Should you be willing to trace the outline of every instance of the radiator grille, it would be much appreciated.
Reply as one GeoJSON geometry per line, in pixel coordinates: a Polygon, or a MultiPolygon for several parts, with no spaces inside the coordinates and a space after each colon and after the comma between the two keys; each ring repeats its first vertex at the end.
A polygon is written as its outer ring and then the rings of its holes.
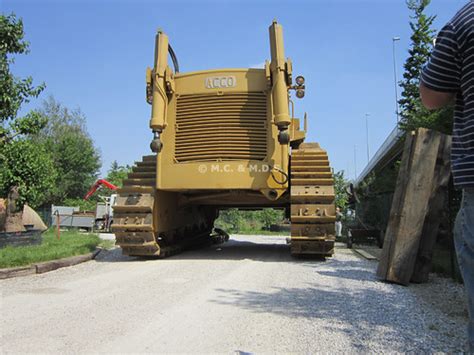
{"type": "Polygon", "coordinates": [[[175,157],[178,162],[225,160],[265,160],[267,148],[267,127],[266,123],[267,115],[267,109],[266,94],[258,92],[247,92],[245,93],[227,93],[221,96],[214,94],[181,95],[177,98],[175,157]]]}

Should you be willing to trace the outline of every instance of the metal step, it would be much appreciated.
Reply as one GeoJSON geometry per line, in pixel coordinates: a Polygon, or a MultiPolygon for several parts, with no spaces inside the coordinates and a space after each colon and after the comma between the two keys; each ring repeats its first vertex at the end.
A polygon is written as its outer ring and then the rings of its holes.
{"type": "Polygon", "coordinates": [[[334,222],[336,221],[335,217],[327,216],[291,216],[291,219],[292,223],[329,223],[334,222]]]}
{"type": "Polygon", "coordinates": [[[138,213],[150,213],[152,212],[152,208],[151,206],[143,205],[117,205],[113,207],[113,209],[115,214],[138,213]]]}
{"type": "Polygon", "coordinates": [[[159,246],[155,243],[154,245],[140,246],[125,246],[121,247],[122,249],[122,253],[126,255],[137,256],[161,256],[160,254],[160,250],[159,246]]]}
{"type": "Polygon", "coordinates": [[[332,179],[333,175],[331,172],[323,172],[303,171],[292,171],[291,174],[292,177],[303,178],[305,177],[310,178],[317,178],[332,179]]]}
{"type": "Polygon", "coordinates": [[[298,172],[302,171],[307,172],[331,172],[331,168],[328,166],[312,166],[308,165],[306,166],[302,165],[300,166],[296,164],[292,164],[291,171],[294,172],[298,172]]]}
{"type": "Polygon", "coordinates": [[[144,166],[133,166],[132,168],[132,172],[136,173],[141,172],[149,172],[157,174],[156,173],[156,165],[148,165],[144,166]]]}
{"type": "Polygon", "coordinates": [[[139,167],[148,167],[152,166],[156,167],[156,161],[151,161],[152,160],[148,161],[143,161],[135,162],[135,165],[139,167]]]}
{"type": "Polygon", "coordinates": [[[290,249],[292,255],[309,255],[328,256],[332,256],[334,253],[334,241],[310,240],[303,241],[299,240],[292,240],[290,249]]]}
{"type": "Polygon", "coordinates": [[[291,163],[292,167],[293,165],[298,167],[302,166],[317,167],[329,167],[329,161],[327,160],[294,160],[292,159],[291,163]]]}
{"type": "Polygon", "coordinates": [[[119,224],[114,223],[111,228],[113,232],[120,232],[135,231],[139,232],[144,231],[149,231],[149,232],[153,231],[153,229],[152,225],[134,224],[119,224]]]}
{"type": "Polygon", "coordinates": [[[153,169],[153,171],[141,172],[132,172],[128,174],[128,178],[131,179],[151,178],[154,179],[156,175],[156,173],[153,169]]]}
{"type": "Polygon", "coordinates": [[[118,194],[127,193],[146,193],[150,194],[154,192],[155,190],[155,188],[150,186],[131,185],[129,186],[124,186],[116,190],[118,194]]]}
{"type": "Polygon", "coordinates": [[[144,156],[142,157],[142,161],[152,161],[156,163],[157,156],[155,155],[147,155],[149,156],[144,156]]]}
{"type": "Polygon", "coordinates": [[[154,186],[156,185],[156,181],[155,178],[128,178],[123,180],[123,185],[126,186],[131,186],[135,185],[144,186],[154,186]]]}
{"type": "Polygon", "coordinates": [[[331,178],[294,178],[292,179],[291,180],[291,184],[295,186],[298,185],[333,185],[335,181],[331,178]]]}

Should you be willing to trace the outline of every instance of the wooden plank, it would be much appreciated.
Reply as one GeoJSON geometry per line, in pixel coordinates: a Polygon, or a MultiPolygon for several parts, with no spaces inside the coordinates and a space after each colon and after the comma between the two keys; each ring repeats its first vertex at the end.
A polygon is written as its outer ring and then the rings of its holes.
{"type": "Polygon", "coordinates": [[[449,183],[451,175],[451,162],[450,158],[451,144],[451,136],[442,135],[441,139],[435,171],[432,191],[429,203],[428,213],[424,223],[417,257],[411,281],[417,283],[428,282],[429,273],[431,270],[433,251],[442,218],[443,211],[448,201],[448,195],[449,183]]]}
{"type": "Polygon", "coordinates": [[[25,267],[20,267],[12,268],[0,269],[0,279],[12,278],[13,277],[24,276],[31,275],[36,273],[36,268],[33,266],[29,266],[25,267]]]}
{"type": "Polygon", "coordinates": [[[389,281],[405,285],[409,283],[412,276],[424,223],[431,194],[435,168],[442,134],[431,130],[420,128],[415,133],[406,143],[402,159],[402,164],[399,174],[386,233],[386,239],[384,243],[384,248],[377,272],[377,276],[389,281]]]}
{"type": "Polygon", "coordinates": [[[75,265],[86,261],[94,259],[100,253],[101,249],[98,247],[95,251],[84,255],[75,256],[56,260],[48,261],[27,266],[23,267],[8,268],[4,269],[0,269],[0,279],[12,278],[13,277],[24,276],[43,273],[55,270],[59,268],[75,265]]]}
{"type": "Polygon", "coordinates": [[[377,257],[376,257],[368,252],[362,249],[353,249],[354,251],[363,257],[368,260],[377,260],[377,257]]]}
{"type": "Polygon", "coordinates": [[[71,266],[87,261],[94,259],[100,251],[100,249],[96,249],[95,251],[84,255],[69,257],[57,260],[40,263],[34,265],[36,269],[36,273],[40,274],[51,271],[61,268],[71,266]]]}
{"type": "Polygon", "coordinates": [[[396,190],[394,194],[388,223],[384,238],[383,248],[377,270],[377,276],[385,280],[387,274],[393,246],[395,242],[395,230],[399,224],[401,215],[398,211],[401,211],[403,200],[403,192],[406,187],[408,178],[409,163],[415,141],[415,137],[414,134],[406,134],[405,141],[398,177],[397,176],[396,190]]]}

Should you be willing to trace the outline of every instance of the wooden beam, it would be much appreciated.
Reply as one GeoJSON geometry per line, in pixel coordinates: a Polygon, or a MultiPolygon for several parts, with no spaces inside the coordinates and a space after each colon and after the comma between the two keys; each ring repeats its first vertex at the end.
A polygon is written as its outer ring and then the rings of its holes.
{"type": "Polygon", "coordinates": [[[433,249],[436,241],[442,219],[442,215],[448,201],[448,195],[449,183],[451,175],[451,162],[450,158],[451,146],[451,136],[442,135],[434,175],[433,187],[430,198],[428,212],[424,222],[418,253],[411,281],[417,283],[427,282],[431,269],[433,253],[433,249]]]}
{"type": "Polygon", "coordinates": [[[408,178],[406,173],[409,169],[409,163],[414,144],[414,134],[406,134],[404,148],[395,190],[392,202],[389,219],[384,237],[383,249],[381,254],[377,271],[377,276],[385,280],[387,276],[389,266],[396,238],[396,230],[401,218],[401,214],[396,212],[401,211],[404,196],[403,192],[406,187],[408,178]]]}
{"type": "Polygon", "coordinates": [[[97,256],[101,249],[97,249],[90,253],[83,255],[69,257],[56,260],[38,263],[33,266],[36,268],[36,273],[39,274],[47,272],[61,268],[71,266],[87,261],[94,259],[97,256]]]}
{"type": "Polygon", "coordinates": [[[405,285],[409,283],[412,275],[416,259],[422,231],[431,195],[435,168],[442,134],[434,131],[421,128],[407,135],[400,169],[391,209],[390,216],[385,236],[384,245],[377,272],[377,276],[385,280],[405,285]]]}

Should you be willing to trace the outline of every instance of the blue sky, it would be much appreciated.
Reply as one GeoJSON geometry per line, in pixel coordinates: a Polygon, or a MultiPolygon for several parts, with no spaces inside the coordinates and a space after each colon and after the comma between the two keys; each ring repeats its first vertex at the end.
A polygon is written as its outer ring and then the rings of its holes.
{"type": "MultiPolygon", "coordinates": [[[[306,97],[296,101],[296,112],[300,117],[307,111],[309,119],[309,141],[317,141],[327,150],[335,170],[346,170],[348,178],[354,178],[354,146],[356,151],[358,173],[367,163],[365,123],[365,114],[369,113],[369,145],[371,157],[393,128],[396,123],[392,50],[392,36],[398,36],[402,39],[396,44],[397,71],[400,80],[409,45],[409,13],[403,0],[224,1],[184,1],[104,0],[100,1],[50,0],[0,0],[0,10],[4,13],[13,12],[23,18],[27,40],[31,43],[29,55],[17,57],[12,71],[19,76],[32,75],[36,83],[45,82],[47,87],[38,100],[31,102],[25,109],[36,108],[49,94],[70,108],[80,107],[87,118],[88,130],[101,152],[104,175],[114,159],[123,164],[131,164],[149,151],[151,136],[148,126],[150,107],[145,101],[145,68],[152,65],[155,29],[162,28],[168,35],[179,60],[181,72],[224,67],[247,67],[260,64],[269,57],[268,27],[274,17],[284,26],[286,55],[292,58],[294,74],[303,74],[306,79],[306,97]]],[[[438,31],[467,0],[433,0],[427,13],[436,14],[435,27],[438,31]]]]}

